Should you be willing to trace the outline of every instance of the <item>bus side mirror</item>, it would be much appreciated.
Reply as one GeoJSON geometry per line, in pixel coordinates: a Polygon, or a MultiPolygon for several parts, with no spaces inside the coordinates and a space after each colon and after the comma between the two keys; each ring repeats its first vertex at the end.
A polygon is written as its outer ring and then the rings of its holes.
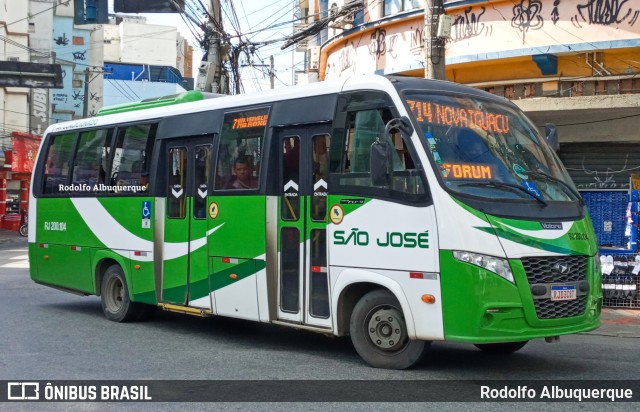
{"type": "Polygon", "coordinates": [[[370,169],[372,184],[374,186],[389,186],[391,181],[391,164],[392,160],[391,153],[391,148],[388,142],[378,139],[371,145],[370,152],[370,169]]]}
{"type": "Polygon", "coordinates": [[[559,145],[556,126],[552,123],[547,123],[545,126],[545,137],[547,141],[547,142],[551,147],[556,153],[559,149],[559,145]]]}
{"type": "Polygon", "coordinates": [[[403,117],[393,119],[388,122],[385,127],[385,131],[386,135],[389,135],[391,131],[395,129],[400,131],[406,138],[409,138],[413,132],[413,127],[409,118],[405,116],[401,116],[403,117]]]}

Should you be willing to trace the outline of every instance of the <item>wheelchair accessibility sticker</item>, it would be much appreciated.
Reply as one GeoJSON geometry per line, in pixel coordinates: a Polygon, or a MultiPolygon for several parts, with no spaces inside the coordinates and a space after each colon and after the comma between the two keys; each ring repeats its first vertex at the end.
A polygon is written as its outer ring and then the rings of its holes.
{"type": "Polygon", "coordinates": [[[150,225],[151,219],[151,202],[149,201],[143,201],[142,204],[142,228],[149,228],[152,226],[150,225]]]}

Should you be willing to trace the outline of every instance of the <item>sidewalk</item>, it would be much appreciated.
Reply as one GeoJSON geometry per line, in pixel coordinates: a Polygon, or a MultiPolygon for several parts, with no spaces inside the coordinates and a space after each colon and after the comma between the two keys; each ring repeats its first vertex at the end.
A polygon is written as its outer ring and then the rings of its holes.
{"type": "Polygon", "coordinates": [[[603,308],[601,315],[601,327],[591,332],[584,333],[603,336],[608,336],[626,338],[640,338],[640,309],[603,308]]]}
{"type": "Polygon", "coordinates": [[[27,246],[27,237],[23,237],[16,231],[8,230],[4,229],[0,229],[0,245],[9,245],[14,244],[17,246],[27,246]]]}

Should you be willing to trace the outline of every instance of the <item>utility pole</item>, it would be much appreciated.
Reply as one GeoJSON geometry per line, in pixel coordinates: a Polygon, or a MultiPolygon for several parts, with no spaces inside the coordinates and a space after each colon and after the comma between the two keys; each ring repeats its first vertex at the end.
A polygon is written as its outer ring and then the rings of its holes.
{"type": "Polygon", "coordinates": [[[206,60],[202,61],[199,68],[196,88],[205,92],[224,93],[228,92],[222,79],[221,52],[221,37],[220,28],[222,27],[221,20],[221,9],[219,0],[209,0],[208,8],[209,20],[207,24],[208,29],[205,34],[208,38],[208,48],[206,54],[206,60]]]}
{"type": "Polygon", "coordinates": [[[272,54],[270,57],[270,69],[269,73],[270,81],[270,89],[274,89],[274,81],[275,77],[274,64],[274,57],[272,54]]]}
{"type": "Polygon", "coordinates": [[[424,77],[428,79],[433,79],[446,80],[445,67],[444,44],[445,38],[438,35],[438,28],[441,18],[444,14],[443,0],[424,0],[424,21],[423,44],[424,68],[424,77]]]}
{"type": "Polygon", "coordinates": [[[88,66],[85,70],[84,87],[83,109],[83,118],[87,118],[88,117],[88,113],[89,101],[90,100],[89,95],[90,72],[90,70],[88,66]]]}
{"type": "MultiPolygon", "coordinates": [[[[269,72],[268,72],[270,80],[270,89],[274,89],[275,87],[275,74],[274,61],[274,57],[272,54],[270,57],[270,63],[269,65],[263,64],[242,64],[239,66],[244,67],[248,67],[255,68],[262,67],[264,68],[269,67],[269,72]]],[[[264,77],[264,72],[263,75],[264,77]]]]}

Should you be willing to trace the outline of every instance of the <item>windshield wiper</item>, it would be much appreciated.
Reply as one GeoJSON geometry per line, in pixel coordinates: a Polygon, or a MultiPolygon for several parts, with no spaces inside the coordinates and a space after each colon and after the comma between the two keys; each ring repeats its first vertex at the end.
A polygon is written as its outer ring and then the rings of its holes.
{"type": "Polygon", "coordinates": [[[534,176],[542,177],[548,180],[558,183],[569,191],[569,193],[576,197],[577,201],[584,207],[584,201],[580,194],[564,181],[546,173],[538,170],[525,170],[522,174],[530,174],[534,176]]]}
{"type": "Polygon", "coordinates": [[[531,192],[522,186],[514,184],[499,182],[469,182],[458,185],[461,186],[468,186],[489,187],[507,189],[513,191],[517,190],[525,193],[536,200],[540,203],[545,207],[548,206],[547,202],[541,197],[531,192]]]}

